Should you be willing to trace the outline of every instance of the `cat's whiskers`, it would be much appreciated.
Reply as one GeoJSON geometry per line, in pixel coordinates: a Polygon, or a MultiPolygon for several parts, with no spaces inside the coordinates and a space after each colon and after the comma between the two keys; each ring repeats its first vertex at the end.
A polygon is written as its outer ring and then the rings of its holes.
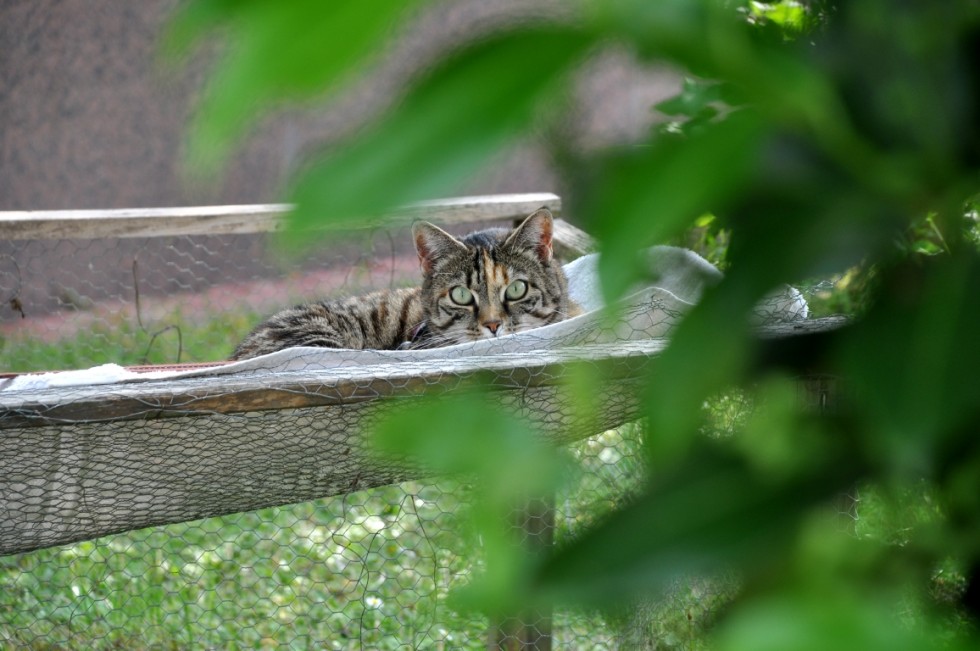
{"type": "Polygon", "coordinates": [[[455,337],[440,334],[438,335],[431,335],[421,340],[414,342],[410,347],[410,349],[428,349],[442,347],[459,343],[463,343],[455,337]]]}

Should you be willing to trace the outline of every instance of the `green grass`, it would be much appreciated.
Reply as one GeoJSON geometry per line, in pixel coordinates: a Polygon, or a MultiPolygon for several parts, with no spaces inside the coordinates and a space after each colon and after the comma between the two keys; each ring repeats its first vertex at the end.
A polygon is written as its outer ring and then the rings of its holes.
{"type": "MultiPolygon", "coordinates": [[[[470,486],[457,480],[425,484],[415,482],[295,505],[136,531],[46,550],[0,558],[0,648],[63,649],[273,648],[378,649],[484,649],[488,622],[483,616],[454,610],[448,595],[482,569],[481,544],[466,525],[465,510],[470,501],[470,486]]],[[[557,611],[555,618],[555,648],[617,649],[636,639],[654,649],[709,650],[711,625],[739,590],[732,578],[685,577],[663,598],[638,602],[616,613],[557,611]]],[[[641,428],[629,426],[592,437],[570,448],[583,470],[576,485],[558,497],[558,541],[572,537],[633,494],[643,482],[641,428]]],[[[912,531],[942,516],[930,494],[906,493],[896,497],[864,487],[858,507],[859,519],[850,535],[888,545],[907,545],[912,531]]],[[[953,566],[937,568],[929,595],[936,600],[953,599],[963,587],[953,566]]],[[[911,618],[929,606],[910,596],[907,616],[911,618]]]]}
{"type": "MultiPolygon", "coordinates": [[[[468,526],[465,511],[470,501],[470,487],[461,481],[449,480],[425,484],[414,482],[299,504],[130,532],[64,546],[0,558],[0,648],[54,649],[285,648],[308,649],[484,649],[489,623],[482,615],[455,611],[448,595],[482,569],[481,544],[468,526]]],[[[636,476],[631,472],[637,439],[611,431],[572,447],[586,470],[579,484],[560,499],[559,541],[573,534],[613,506],[636,476]]],[[[559,648],[615,649],[616,632],[599,613],[557,612],[554,638],[559,648]]]]}
{"type": "Polygon", "coordinates": [[[325,648],[329,649],[482,648],[486,623],[479,616],[460,614],[445,604],[449,587],[471,571],[474,559],[456,518],[467,490],[456,481],[429,485],[407,484],[297,505],[143,530],[31,553],[0,558],[0,647],[113,649],[188,648],[325,648]]]}
{"type": "Polygon", "coordinates": [[[181,362],[203,362],[227,359],[236,345],[262,317],[253,311],[227,312],[211,315],[205,320],[199,314],[189,318],[176,310],[150,327],[142,328],[131,318],[120,315],[95,322],[91,327],[80,329],[75,336],[57,341],[50,341],[39,337],[21,336],[0,338],[0,370],[11,372],[43,371],[77,369],[107,363],[116,363],[124,366],[150,364],[171,364],[181,362]]]}

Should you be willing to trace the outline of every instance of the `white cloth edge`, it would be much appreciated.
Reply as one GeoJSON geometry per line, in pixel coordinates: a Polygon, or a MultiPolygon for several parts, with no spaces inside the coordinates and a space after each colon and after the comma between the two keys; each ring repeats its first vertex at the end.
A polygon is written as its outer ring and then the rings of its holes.
{"type": "MultiPolygon", "coordinates": [[[[720,281],[723,274],[694,252],[676,247],[659,246],[650,248],[648,262],[655,284],[635,291],[622,300],[619,318],[611,324],[604,313],[598,274],[598,254],[584,256],[566,265],[570,297],[587,312],[559,323],[497,338],[422,350],[352,350],[317,348],[293,348],[220,366],[180,371],[134,372],[116,364],[104,364],[87,369],[36,374],[26,374],[0,381],[0,390],[11,391],[217,375],[252,372],[268,373],[306,370],[315,365],[325,369],[398,363],[533,351],[578,344],[661,337],[668,335],[683,314],[698,301],[704,289],[720,281]]],[[[756,313],[759,319],[795,320],[806,317],[806,302],[798,291],[788,286],[762,303],[756,313]]]]}

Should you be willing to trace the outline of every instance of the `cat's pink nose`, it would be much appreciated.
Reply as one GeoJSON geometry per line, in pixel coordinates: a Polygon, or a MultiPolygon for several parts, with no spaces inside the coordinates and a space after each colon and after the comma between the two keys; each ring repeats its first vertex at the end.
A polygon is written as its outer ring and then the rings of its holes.
{"type": "Polygon", "coordinates": [[[501,321],[497,320],[492,321],[487,321],[482,324],[492,332],[495,336],[498,330],[501,325],[501,321]]]}

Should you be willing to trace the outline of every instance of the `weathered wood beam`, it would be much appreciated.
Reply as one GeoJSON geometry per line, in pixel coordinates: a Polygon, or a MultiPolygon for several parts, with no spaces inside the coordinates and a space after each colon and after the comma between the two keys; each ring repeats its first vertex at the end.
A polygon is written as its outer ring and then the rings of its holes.
{"type": "MultiPolygon", "coordinates": [[[[29,211],[0,211],[0,240],[49,239],[81,239],[151,237],[186,235],[249,234],[282,230],[285,215],[292,209],[289,204],[81,210],[29,211]]],[[[544,206],[558,214],[562,208],[559,196],[549,193],[519,194],[463,197],[420,202],[402,207],[383,220],[386,224],[406,224],[418,219],[453,224],[521,218],[544,206]]],[[[382,221],[375,219],[362,222],[359,227],[368,228],[377,226],[382,221]]]]}
{"type": "Polygon", "coordinates": [[[480,375],[502,390],[558,385],[564,364],[582,361],[617,365],[628,375],[631,367],[656,354],[667,344],[663,339],[539,351],[533,355],[513,353],[455,359],[426,360],[375,366],[346,367],[277,373],[232,374],[104,385],[95,385],[0,392],[0,432],[4,429],[182,416],[224,414],[353,404],[377,401],[393,395],[415,394],[458,385],[463,379],[480,375]]]}
{"type": "Polygon", "coordinates": [[[555,254],[560,258],[569,259],[595,252],[598,248],[598,244],[594,237],[563,219],[556,219],[554,223],[554,242],[555,254]]]}

